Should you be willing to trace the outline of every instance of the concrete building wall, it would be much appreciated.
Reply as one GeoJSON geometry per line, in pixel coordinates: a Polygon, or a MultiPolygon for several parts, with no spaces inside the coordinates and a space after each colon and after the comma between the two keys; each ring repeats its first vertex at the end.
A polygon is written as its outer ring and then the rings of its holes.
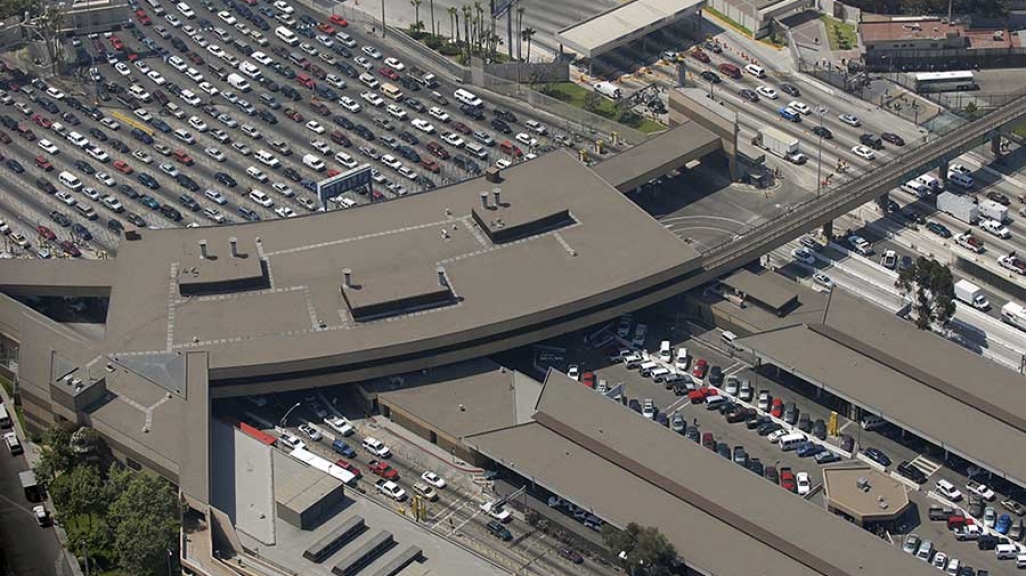
{"type": "Polygon", "coordinates": [[[735,22],[739,24],[753,33],[761,27],[757,11],[754,6],[744,3],[733,2],[730,0],[707,0],[708,6],[735,22]]]}
{"type": "Polygon", "coordinates": [[[704,91],[694,89],[670,90],[668,109],[671,128],[692,121],[712,132],[720,138],[722,147],[729,160],[729,168],[732,179],[738,179],[738,170],[737,161],[739,128],[736,113],[731,112],[707,97],[704,91]]]}
{"type": "Polygon", "coordinates": [[[453,437],[433,427],[401,409],[389,404],[383,399],[379,397],[379,403],[383,414],[395,423],[421,438],[436,445],[459,458],[476,466],[480,466],[487,459],[475,451],[471,450],[464,445],[461,440],[453,437]]]}

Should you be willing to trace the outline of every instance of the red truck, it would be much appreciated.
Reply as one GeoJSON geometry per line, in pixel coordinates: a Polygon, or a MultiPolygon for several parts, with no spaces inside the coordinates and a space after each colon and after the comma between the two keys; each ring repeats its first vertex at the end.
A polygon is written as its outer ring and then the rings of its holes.
{"type": "Polygon", "coordinates": [[[797,485],[795,477],[790,467],[782,467],[780,470],[779,481],[780,479],[780,486],[794,493],[797,493],[797,485]]]}
{"type": "Polygon", "coordinates": [[[369,470],[374,474],[388,480],[395,480],[399,478],[399,474],[397,470],[393,468],[385,462],[377,460],[372,460],[369,464],[369,470]]]}

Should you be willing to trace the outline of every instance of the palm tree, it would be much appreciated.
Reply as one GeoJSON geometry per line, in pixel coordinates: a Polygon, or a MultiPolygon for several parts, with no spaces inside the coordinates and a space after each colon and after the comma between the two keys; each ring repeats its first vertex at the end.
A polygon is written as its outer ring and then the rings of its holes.
{"type": "Polygon", "coordinates": [[[480,54],[483,50],[485,38],[484,29],[483,9],[479,0],[474,2],[475,22],[475,51],[480,54]]]}
{"type": "MultiPolygon", "coordinates": [[[[522,38],[522,22],[524,13],[526,9],[524,6],[517,6],[517,38],[522,38]]],[[[522,45],[518,42],[517,49],[517,59],[520,60],[521,58],[521,51],[522,45]]]]}
{"type": "Polygon", "coordinates": [[[458,17],[458,9],[455,7],[448,7],[447,11],[450,17],[450,38],[458,43],[459,32],[458,17]]]}
{"type": "Polygon", "coordinates": [[[522,40],[527,43],[527,56],[526,61],[529,62],[530,61],[530,57],[532,37],[538,32],[530,26],[523,30],[522,35],[522,40]]]}
{"type": "Polygon", "coordinates": [[[431,32],[433,36],[437,35],[436,32],[436,24],[434,16],[434,11],[433,0],[430,0],[429,4],[429,8],[431,21],[431,28],[432,32],[431,32]]]}
{"type": "Polygon", "coordinates": [[[495,4],[495,0],[490,0],[490,11],[489,9],[491,20],[490,38],[491,46],[491,56],[494,60],[497,44],[496,27],[495,4]]]}
{"type": "Polygon", "coordinates": [[[464,42],[467,48],[467,62],[469,65],[472,47],[471,39],[470,24],[471,6],[464,4],[462,8],[464,19],[464,42]]]}
{"type": "Polygon", "coordinates": [[[419,8],[423,0],[410,0],[411,5],[413,5],[415,10],[415,21],[412,27],[411,27],[415,32],[423,29],[423,24],[419,17],[419,8]]]}
{"type": "Polygon", "coordinates": [[[512,9],[507,8],[506,12],[507,20],[506,24],[507,26],[507,49],[510,60],[512,60],[513,56],[512,21],[512,9]]]}

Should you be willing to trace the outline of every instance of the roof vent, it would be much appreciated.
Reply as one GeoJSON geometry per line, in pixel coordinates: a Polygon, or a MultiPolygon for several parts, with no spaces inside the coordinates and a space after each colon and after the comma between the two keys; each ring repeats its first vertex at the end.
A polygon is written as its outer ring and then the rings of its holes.
{"type": "Polygon", "coordinates": [[[238,249],[238,241],[237,237],[229,237],[230,250],[230,254],[231,258],[239,258],[238,249]]]}
{"type": "Polygon", "coordinates": [[[209,258],[207,245],[207,241],[204,239],[198,241],[200,252],[200,257],[205,260],[209,258]]]}
{"type": "Polygon", "coordinates": [[[856,487],[867,493],[870,488],[870,483],[868,478],[860,476],[856,480],[856,487]]]}
{"type": "Polygon", "coordinates": [[[486,192],[481,192],[480,195],[481,202],[482,208],[486,210],[490,208],[488,202],[488,193],[486,192]]]}
{"type": "Polygon", "coordinates": [[[492,165],[486,169],[485,174],[486,181],[493,183],[498,183],[502,181],[501,170],[496,166],[492,165]]]}
{"type": "Polygon", "coordinates": [[[352,281],[352,269],[348,268],[343,269],[344,285],[347,288],[353,288],[352,281]]]}

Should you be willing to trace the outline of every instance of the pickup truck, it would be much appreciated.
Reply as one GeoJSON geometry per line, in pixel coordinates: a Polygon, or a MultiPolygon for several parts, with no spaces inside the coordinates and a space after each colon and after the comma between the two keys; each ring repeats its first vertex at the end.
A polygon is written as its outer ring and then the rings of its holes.
{"type": "Polygon", "coordinates": [[[961,541],[976,540],[982,535],[983,531],[979,525],[975,524],[967,524],[956,527],[953,532],[957,540],[961,541]]]}
{"type": "Polygon", "coordinates": [[[369,470],[374,474],[388,480],[394,480],[398,479],[399,475],[398,471],[385,462],[377,460],[372,460],[369,464],[369,470]]]}
{"type": "Polygon", "coordinates": [[[976,494],[988,501],[994,501],[996,496],[993,490],[984,484],[974,481],[970,481],[966,484],[968,491],[976,494]]]}
{"type": "Polygon", "coordinates": [[[963,233],[955,236],[957,244],[975,253],[982,253],[986,249],[983,241],[969,233],[963,233]]]}
{"type": "Polygon", "coordinates": [[[407,497],[406,491],[396,483],[388,480],[383,479],[377,481],[375,485],[378,492],[383,494],[397,501],[404,501],[407,497]]]}

